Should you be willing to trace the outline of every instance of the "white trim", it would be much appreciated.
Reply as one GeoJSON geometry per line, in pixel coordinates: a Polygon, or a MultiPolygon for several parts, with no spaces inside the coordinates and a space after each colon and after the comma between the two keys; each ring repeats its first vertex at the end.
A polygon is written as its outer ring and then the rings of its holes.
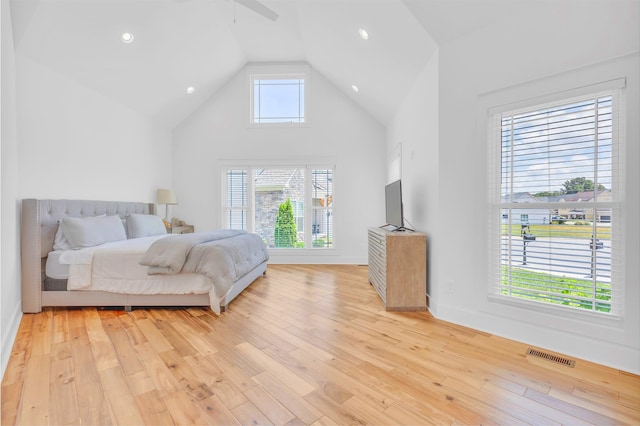
{"type": "Polygon", "coordinates": [[[551,93],[502,105],[495,106],[488,109],[487,114],[491,116],[509,111],[515,116],[520,109],[526,108],[527,109],[532,106],[540,106],[542,109],[546,104],[558,102],[564,102],[568,100],[570,102],[572,98],[578,98],[584,96],[595,97],[598,93],[621,89],[626,86],[626,77],[619,78],[607,81],[569,89],[563,91],[551,93]]]}
{"type": "Polygon", "coordinates": [[[522,314],[520,306],[500,303],[487,303],[486,309],[474,310],[462,309],[454,305],[439,303],[435,310],[434,316],[465,326],[485,331],[494,335],[522,342],[589,361],[640,375],[638,364],[637,349],[626,344],[624,334],[624,321],[618,323],[620,327],[597,321],[589,322],[589,334],[575,333],[586,322],[581,318],[572,319],[566,312],[539,313],[528,310],[522,314]],[[565,327],[556,327],[561,323],[565,327]]]}
{"type": "Polygon", "coordinates": [[[23,314],[21,310],[20,304],[16,305],[8,328],[4,323],[2,329],[7,331],[1,338],[2,348],[0,355],[1,359],[1,363],[0,380],[2,380],[8,364],[18,332],[23,314]]]}

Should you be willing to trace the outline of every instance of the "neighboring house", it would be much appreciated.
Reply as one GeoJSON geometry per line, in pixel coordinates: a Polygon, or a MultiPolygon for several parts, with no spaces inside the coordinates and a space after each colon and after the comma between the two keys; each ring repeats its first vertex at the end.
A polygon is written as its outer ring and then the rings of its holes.
{"type": "MultiPolygon", "coordinates": [[[[594,221],[601,222],[610,223],[611,219],[611,209],[607,208],[598,208],[594,216],[593,208],[577,208],[560,208],[554,211],[554,215],[561,219],[594,221]]],[[[612,194],[610,190],[607,189],[596,192],[592,191],[581,192],[572,194],[565,194],[553,197],[547,197],[546,201],[552,202],[591,203],[595,201],[602,202],[608,202],[612,201],[612,194]]]]}
{"type": "MultiPolygon", "coordinates": [[[[502,220],[503,225],[508,223],[525,225],[536,224],[549,224],[553,213],[549,209],[543,208],[524,208],[522,209],[514,208],[510,210],[510,214],[503,211],[502,220]]],[[[504,203],[508,202],[528,204],[529,203],[538,203],[540,200],[528,192],[521,192],[512,194],[511,201],[507,195],[502,195],[502,202],[504,203]]]]}
{"type": "MultiPolygon", "coordinates": [[[[576,208],[573,205],[571,208],[547,209],[546,208],[534,209],[529,208],[523,209],[511,209],[511,218],[507,213],[503,213],[502,219],[503,223],[522,224],[546,224],[558,219],[594,221],[594,213],[592,208],[576,208]]],[[[538,203],[542,202],[549,203],[590,203],[594,202],[594,192],[591,191],[553,196],[537,197],[527,192],[513,193],[512,203],[538,203]]],[[[607,208],[598,208],[595,214],[595,222],[611,223],[611,209],[607,208]]],[[[612,194],[610,190],[606,189],[598,192],[595,196],[597,202],[607,202],[612,201],[612,194]]],[[[502,196],[502,202],[509,202],[508,196],[502,196]]]]}

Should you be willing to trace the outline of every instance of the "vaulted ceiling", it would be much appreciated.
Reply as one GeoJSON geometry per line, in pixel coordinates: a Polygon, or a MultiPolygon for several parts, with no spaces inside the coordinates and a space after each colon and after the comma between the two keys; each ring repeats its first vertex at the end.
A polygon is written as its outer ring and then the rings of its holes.
{"type": "Polygon", "coordinates": [[[280,16],[273,22],[233,0],[11,0],[11,11],[16,54],[62,74],[170,128],[178,124],[211,96],[249,62],[307,62],[384,125],[388,123],[438,45],[490,23],[507,4],[526,4],[515,0],[267,0],[260,1],[280,16]],[[122,42],[121,35],[126,32],[133,34],[134,40],[129,45],[122,42]],[[369,40],[362,39],[357,32],[362,27],[370,34],[369,40]],[[193,95],[185,93],[188,86],[196,87],[193,95]],[[358,94],[351,89],[352,84],[359,87],[358,94]]]}

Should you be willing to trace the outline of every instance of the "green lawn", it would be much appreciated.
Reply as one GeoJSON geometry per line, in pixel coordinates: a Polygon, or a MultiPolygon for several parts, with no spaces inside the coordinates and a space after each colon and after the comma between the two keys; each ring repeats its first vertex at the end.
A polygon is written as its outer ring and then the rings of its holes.
{"type": "MultiPolygon", "coordinates": [[[[581,239],[590,239],[593,233],[593,229],[592,225],[551,224],[547,225],[530,225],[530,232],[537,237],[547,238],[552,237],[574,238],[581,239]]],[[[611,240],[611,230],[610,226],[596,226],[596,238],[603,240],[611,240]]],[[[514,236],[521,236],[521,230],[519,225],[512,225],[510,234],[514,236]]],[[[509,226],[503,223],[502,228],[503,235],[509,235],[509,226]]]]}
{"type": "MultiPolygon", "coordinates": [[[[503,294],[528,299],[592,310],[594,309],[591,302],[572,299],[576,297],[592,298],[592,280],[571,278],[517,268],[511,269],[511,294],[508,288],[508,271],[505,265],[502,270],[503,294]],[[564,294],[572,298],[563,297],[564,294]]],[[[611,308],[610,304],[611,294],[610,284],[598,282],[596,288],[596,301],[595,311],[610,312],[611,308]]]]}

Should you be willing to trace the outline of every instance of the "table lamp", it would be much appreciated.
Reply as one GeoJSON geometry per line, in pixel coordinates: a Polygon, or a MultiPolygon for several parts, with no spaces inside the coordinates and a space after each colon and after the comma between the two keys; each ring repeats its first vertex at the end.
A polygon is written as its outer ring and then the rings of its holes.
{"type": "Polygon", "coordinates": [[[158,189],[157,194],[157,204],[165,204],[165,217],[164,219],[165,223],[169,223],[168,216],[168,205],[178,205],[176,195],[174,190],[170,189],[158,189]]]}

